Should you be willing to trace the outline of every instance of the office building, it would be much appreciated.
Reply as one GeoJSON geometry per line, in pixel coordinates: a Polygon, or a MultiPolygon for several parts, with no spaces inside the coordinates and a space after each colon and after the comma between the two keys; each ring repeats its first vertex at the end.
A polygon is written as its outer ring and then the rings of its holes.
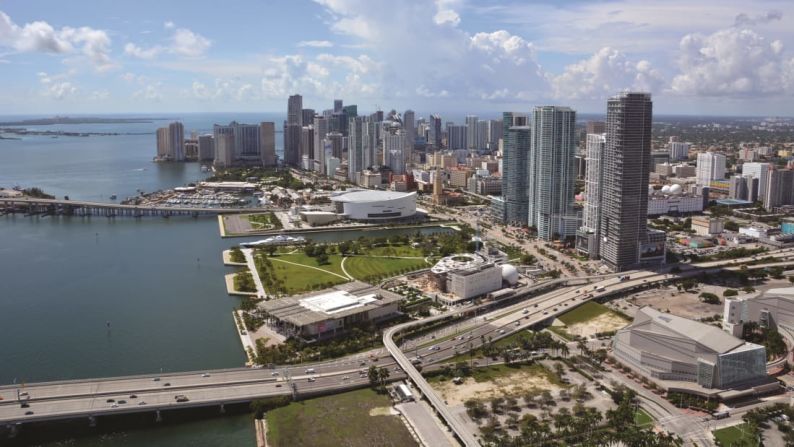
{"type": "MultiPolygon", "coordinates": [[[[617,332],[613,340],[613,354],[618,360],[647,377],[666,382],[692,382],[705,390],[714,389],[729,389],[733,386],[767,382],[766,363],[766,352],[763,346],[745,342],[713,326],[658,311],[649,307],[645,307],[637,311],[633,323],[617,332]]],[[[675,387],[675,384],[667,384],[664,388],[675,387]]],[[[693,391],[698,391],[698,387],[691,387],[693,391]]]]}
{"type": "Polygon", "coordinates": [[[234,135],[230,132],[220,132],[216,131],[213,137],[215,146],[215,153],[214,166],[222,168],[227,168],[233,166],[234,158],[234,135]]]}
{"type": "Polygon", "coordinates": [[[691,228],[695,233],[696,235],[708,237],[720,234],[724,231],[724,224],[725,220],[720,218],[713,218],[706,216],[695,216],[691,218],[691,228]]]}
{"type": "Polygon", "coordinates": [[[289,166],[299,166],[302,155],[301,146],[303,120],[302,95],[293,95],[288,98],[288,116],[283,128],[284,150],[284,162],[289,166]]]}
{"type": "Polygon", "coordinates": [[[415,113],[412,109],[408,109],[403,113],[402,117],[403,129],[406,134],[406,139],[407,143],[412,150],[416,142],[417,135],[416,128],[416,124],[415,113]]]}
{"type": "Polygon", "coordinates": [[[442,148],[442,139],[443,135],[442,124],[442,118],[438,115],[434,114],[430,116],[428,123],[428,143],[433,146],[434,149],[438,150],[442,148]]]}
{"type": "Polygon", "coordinates": [[[601,135],[605,133],[605,122],[601,121],[588,121],[586,125],[586,135],[595,134],[601,135]]]}
{"type": "Polygon", "coordinates": [[[606,141],[605,134],[586,134],[586,166],[583,219],[582,226],[577,234],[576,248],[591,259],[596,259],[599,255],[601,203],[602,199],[601,194],[603,170],[601,162],[606,141]]]}
{"type": "Polygon", "coordinates": [[[214,124],[213,129],[213,134],[216,152],[215,161],[216,165],[227,167],[235,165],[259,165],[272,166],[276,165],[274,122],[263,122],[259,124],[243,124],[235,122],[225,125],[214,124]],[[223,149],[219,148],[219,135],[226,135],[232,137],[223,139],[223,149]]]}
{"type": "Polygon", "coordinates": [[[397,129],[385,134],[383,138],[383,165],[388,166],[394,174],[400,175],[405,173],[406,165],[406,158],[405,154],[406,144],[406,136],[403,130],[397,129]]]}
{"type": "Polygon", "coordinates": [[[300,126],[304,125],[303,120],[303,115],[302,111],[303,109],[302,96],[297,94],[289,96],[288,101],[288,111],[287,124],[296,124],[300,126]]]}
{"type": "Polygon", "coordinates": [[[328,132],[328,119],[319,115],[314,117],[313,121],[314,135],[315,160],[317,160],[317,165],[319,172],[324,173],[325,171],[325,163],[326,159],[324,142],[328,132]]]}
{"type": "Polygon", "coordinates": [[[704,153],[698,153],[697,158],[696,177],[697,185],[702,186],[709,186],[712,180],[725,180],[726,164],[726,157],[722,154],[711,152],[706,152],[704,153]]]}
{"type": "Polygon", "coordinates": [[[363,117],[350,118],[349,124],[348,139],[348,181],[355,184],[359,184],[358,176],[359,172],[366,168],[364,160],[364,147],[363,136],[364,138],[363,128],[365,124],[363,117]]]}
{"type": "Polygon", "coordinates": [[[504,112],[503,117],[504,134],[502,189],[504,204],[504,219],[507,224],[523,226],[527,224],[529,213],[528,179],[529,157],[531,145],[531,130],[528,124],[528,118],[526,114],[510,112],[504,112]]]}
{"type": "Polygon", "coordinates": [[[574,157],[576,149],[575,132],[576,112],[567,107],[549,106],[541,106],[534,109],[532,115],[531,144],[528,173],[528,225],[536,227],[539,238],[547,241],[574,235],[568,233],[564,220],[573,216],[575,172],[574,157]]]}
{"type": "Polygon", "coordinates": [[[447,148],[453,150],[468,150],[467,133],[467,126],[463,125],[456,125],[453,123],[447,123],[447,148]]]}
{"type": "Polygon", "coordinates": [[[275,123],[271,122],[262,122],[260,125],[260,153],[263,166],[268,167],[273,167],[277,165],[277,157],[275,151],[275,123]]]}
{"type": "Polygon", "coordinates": [[[649,163],[652,126],[652,101],[649,93],[624,92],[608,99],[604,153],[602,159],[602,202],[600,225],[600,255],[605,264],[615,271],[624,271],[645,262],[663,262],[665,246],[664,233],[651,235],[647,228],[649,163]]]}

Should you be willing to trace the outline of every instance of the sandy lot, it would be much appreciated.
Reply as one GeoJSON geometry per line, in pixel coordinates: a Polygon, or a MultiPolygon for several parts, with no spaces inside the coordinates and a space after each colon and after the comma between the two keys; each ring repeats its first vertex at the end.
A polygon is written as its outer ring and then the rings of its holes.
{"type": "Polygon", "coordinates": [[[566,327],[566,332],[571,335],[584,337],[586,338],[600,332],[606,332],[620,329],[630,323],[618,315],[613,313],[604,313],[586,322],[579,323],[566,327]]]}
{"type": "Polygon", "coordinates": [[[516,373],[501,377],[489,382],[477,382],[469,376],[461,385],[456,385],[450,381],[438,383],[432,385],[442,396],[449,406],[462,406],[464,402],[470,399],[486,400],[494,397],[519,396],[533,388],[555,392],[561,388],[551,383],[544,377],[539,377],[527,371],[517,371],[516,373]]]}

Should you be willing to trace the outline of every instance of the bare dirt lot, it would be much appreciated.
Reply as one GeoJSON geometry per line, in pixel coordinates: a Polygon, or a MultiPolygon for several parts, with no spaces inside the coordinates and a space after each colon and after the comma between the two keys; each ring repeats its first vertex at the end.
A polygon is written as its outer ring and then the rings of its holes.
{"type": "Polygon", "coordinates": [[[545,377],[536,375],[530,371],[518,371],[512,374],[499,377],[487,382],[478,382],[472,377],[467,378],[462,384],[456,385],[450,381],[433,383],[433,387],[440,393],[449,406],[462,406],[464,402],[470,399],[486,400],[494,397],[519,396],[532,389],[548,390],[552,392],[557,392],[561,388],[553,384],[545,377]]]}
{"type": "Polygon", "coordinates": [[[588,321],[574,324],[566,327],[566,332],[571,335],[587,338],[597,333],[617,330],[626,326],[629,322],[619,315],[610,312],[599,315],[588,321]]]}

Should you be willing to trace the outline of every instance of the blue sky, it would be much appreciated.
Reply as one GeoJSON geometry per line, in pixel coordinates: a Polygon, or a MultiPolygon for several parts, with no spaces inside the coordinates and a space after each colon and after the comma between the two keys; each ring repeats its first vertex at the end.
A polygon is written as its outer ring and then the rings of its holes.
{"type": "Polygon", "coordinates": [[[99,1],[0,0],[0,114],[284,111],[288,94],[303,93],[305,106],[320,110],[331,107],[334,97],[358,104],[361,111],[413,108],[421,112],[467,111],[481,113],[526,109],[539,104],[566,104],[584,112],[603,112],[606,97],[626,88],[653,92],[656,113],[691,114],[794,115],[794,4],[784,1],[696,0],[510,1],[482,0],[294,0],[209,2],[205,1],[99,1]]]}

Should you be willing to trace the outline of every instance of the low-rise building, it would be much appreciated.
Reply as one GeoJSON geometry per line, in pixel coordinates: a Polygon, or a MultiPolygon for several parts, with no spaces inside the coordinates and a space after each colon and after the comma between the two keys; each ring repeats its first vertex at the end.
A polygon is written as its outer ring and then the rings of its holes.
{"type": "Polygon", "coordinates": [[[351,282],[321,292],[277,299],[263,302],[259,306],[266,315],[266,324],[278,332],[288,336],[293,336],[305,339],[326,339],[345,333],[353,327],[380,322],[399,315],[399,303],[402,299],[401,295],[361,282],[351,282]]]}
{"type": "Polygon", "coordinates": [[[790,337],[794,336],[794,287],[770,289],[762,293],[754,293],[740,297],[726,298],[724,303],[723,326],[724,330],[736,336],[741,335],[744,323],[756,322],[762,327],[774,328],[779,331],[788,331],[790,337]]]}
{"type": "Polygon", "coordinates": [[[724,219],[718,218],[713,218],[705,216],[696,216],[691,218],[691,227],[695,234],[701,236],[707,236],[719,234],[724,231],[724,219]]]}
{"type": "Polygon", "coordinates": [[[452,304],[456,302],[482,296],[502,288],[503,279],[501,266],[496,265],[488,256],[480,253],[465,253],[449,256],[440,260],[431,268],[431,272],[439,289],[448,294],[440,296],[439,299],[447,304],[452,304]]]}

